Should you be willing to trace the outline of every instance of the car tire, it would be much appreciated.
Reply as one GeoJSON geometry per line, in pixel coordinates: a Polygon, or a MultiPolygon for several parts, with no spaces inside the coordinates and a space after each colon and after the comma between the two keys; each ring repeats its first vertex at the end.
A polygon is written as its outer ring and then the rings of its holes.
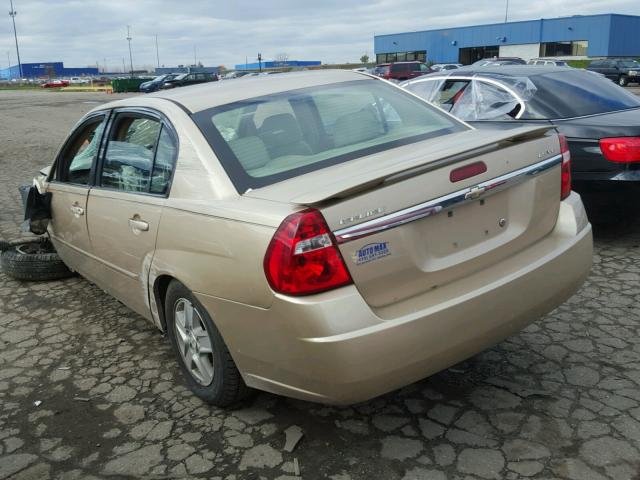
{"type": "Polygon", "coordinates": [[[622,75],[621,75],[618,80],[618,85],[624,87],[628,85],[628,79],[626,76],[622,75]]]}
{"type": "Polygon", "coordinates": [[[0,265],[4,273],[15,279],[25,281],[46,281],[62,279],[75,275],[65,264],[48,241],[41,242],[27,242],[20,244],[11,244],[8,248],[3,243],[2,248],[3,250],[0,256],[0,265]]]}
{"type": "Polygon", "coordinates": [[[188,386],[193,393],[207,403],[220,407],[228,407],[249,396],[252,391],[245,384],[220,333],[208,313],[191,292],[180,282],[172,281],[167,290],[165,301],[166,330],[175,354],[188,386]],[[193,309],[191,313],[191,322],[188,321],[189,309],[193,309]]]}

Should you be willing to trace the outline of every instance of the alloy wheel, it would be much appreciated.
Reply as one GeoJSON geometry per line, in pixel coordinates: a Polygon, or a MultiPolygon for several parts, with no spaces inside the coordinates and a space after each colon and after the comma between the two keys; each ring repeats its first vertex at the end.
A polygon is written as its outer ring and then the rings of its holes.
{"type": "Polygon", "coordinates": [[[201,385],[207,386],[213,381],[215,369],[211,337],[205,322],[198,311],[188,299],[180,298],[174,304],[174,330],[178,348],[184,363],[187,369],[195,381],[201,385]]]}

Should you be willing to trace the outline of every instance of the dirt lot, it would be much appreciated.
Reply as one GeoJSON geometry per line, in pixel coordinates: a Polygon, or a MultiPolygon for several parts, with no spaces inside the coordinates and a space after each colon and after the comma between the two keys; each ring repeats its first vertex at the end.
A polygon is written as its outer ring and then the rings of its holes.
{"type": "MultiPolygon", "coordinates": [[[[294,479],[298,468],[303,478],[408,480],[557,478],[580,480],[640,480],[640,189],[627,190],[622,197],[602,188],[585,196],[596,234],[593,272],[582,289],[566,304],[500,345],[444,372],[370,402],[347,408],[330,408],[262,393],[238,410],[224,411],[206,406],[185,389],[167,342],[150,324],[82,278],[42,283],[17,283],[0,273],[0,478],[33,479],[141,478],[294,479]],[[284,452],[285,428],[300,425],[305,435],[293,453],[284,452]]],[[[39,167],[48,164],[64,136],[82,113],[116,95],[96,94],[0,92],[0,237],[15,239],[20,218],[18,185],[29,181],[39,167]]]]}

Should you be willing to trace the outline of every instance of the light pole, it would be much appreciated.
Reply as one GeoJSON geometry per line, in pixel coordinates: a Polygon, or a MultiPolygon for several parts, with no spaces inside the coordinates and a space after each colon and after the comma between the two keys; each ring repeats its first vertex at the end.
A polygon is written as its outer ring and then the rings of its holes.
{"type": "Polygon", "coordinates": [[[509,0],[506,0],[505,17],[505,18],[504,22],[507,23],[508,19],[508,12],[509,4],[509,0]]]}
{"type": "Polygon", "coordinates": [[[21,62],[20,58],[19,51],[17,36],[15,21],[15,17],[17,14],[13,7],[13,0],[10,0],[10,5],[11,9],[9,13],[9,14],[12,18],[12,19],[14,34],[16,49],[18,65],[19,69],[20,79],[22,79],[23,75],[21,62]]]}
{"type": "Polygon", "coordinates": [[[159,50],[158,47],[158,36],[156,33],[155,38],[155,42],[157,61],[157,67],[160,68],[159,50]]]}
{"type": "Polygon", "coordinates": [[[257,60],[258,58],[259,66],[259,70],[260,72],[262,71],[262,67],[261,60],[262,62],[262,57],[261,53],[258,53],[257,60]]]}
{"type": "Polygon", "coordinates": [[[133,76],[133,64],[132,55],[131,42],[132,38],[130,34],[130,26],[127,26],[127,38],[129,49],[130,59],[130,63],[131,71],[130,74],[132,78],[133,76]]]}

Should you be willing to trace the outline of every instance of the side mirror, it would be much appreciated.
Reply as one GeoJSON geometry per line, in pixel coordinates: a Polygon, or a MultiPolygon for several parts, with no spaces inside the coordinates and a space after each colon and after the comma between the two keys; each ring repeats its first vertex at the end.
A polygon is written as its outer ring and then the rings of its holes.
{"type": "Polygon", "coordinates": [[[49,174],[51,170],[51,166],[46,166],[41,169],[40,168],[39,175],[40,175],[46,178],[48,178],[49,174]]]}

